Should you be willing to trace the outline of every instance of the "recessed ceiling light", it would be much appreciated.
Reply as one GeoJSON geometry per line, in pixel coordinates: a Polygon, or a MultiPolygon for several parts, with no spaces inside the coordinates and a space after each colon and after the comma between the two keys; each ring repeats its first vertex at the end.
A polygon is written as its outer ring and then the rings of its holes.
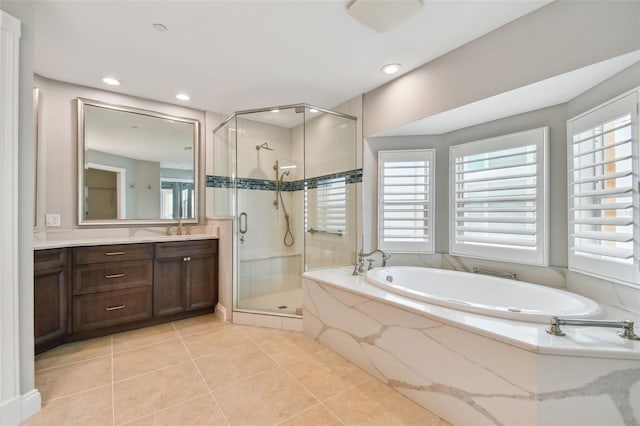
{"type": "Polygon", "coordinates": [[[168,28],[164,25],[160,23],[155,23],[152,25],[153,29],[154,29],[159,32],[167,32],[168,30],[168,28]]]}
{"type": "Polygon", "coordinates": [[[187,94],[183,93],[180,93],[176,95],[177,100],[186,101],[190,100],[190,98],[187,94]]]}
{"type": "Polygon", "coordinates": [[[114,78],[110,77],[106,77],[102,79],[102,83],[103,82],[106,84],[114,86],[117,86],[121,84],[120,81],[114,78]]]}
{"type": "Polygon", "coordinates": [[[275,113],[279,112],[279,109],[272,109],[271,112],[275,113]]]}
{"type": "Polygon", "coordinates": [[[399,71],[401,67],[401,65],[397,63],[390,63],[392,64],[387,64],[382,67],[381,71],[386,74],[393,74],[399,71]]]}
{"type": "Polygon", "coordinates": [[[318,111],[317,109],[313,108],[312,108],[308,111],[312,113],[317,113],[318,111]]]}

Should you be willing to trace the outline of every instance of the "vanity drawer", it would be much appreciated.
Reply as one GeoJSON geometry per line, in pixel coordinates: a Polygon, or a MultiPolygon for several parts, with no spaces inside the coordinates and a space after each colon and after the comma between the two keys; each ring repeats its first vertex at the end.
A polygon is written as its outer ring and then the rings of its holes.
{"type": "Polygon", "coordinates": [[[77,295],[105,291],[109,291],[136,287],[151,286],[153,277],[153,262],[150,258],[146,260],[138,260],[78,265],[73,267],[73,294],[77,295]]]}
{"type": "Polygon", "coordinates": [[[174,242],[156,243],[156,258],[167,258],[187,256],[208,255],[217,254],[217,240],[208,239],[210,240],[194,240],[174,242]]]}
{"type": "Polygon", "coordinates": [[[153,243],[146,243],[144,244],[132,244],[112,245],[85,247],[77,247],[73,249],[73,264],[86,264],[108,262],[114,262],[130,260],[149,259],[153,257],[153,243]]]}
{"type": "Polygon", "coordinates": [[[89,330],[151,318],[152,314],[152,295],[151,286],[89,294],[73,297],[73,331],[77,332],[89,330]]]}
{"type": "Polygon", "coordinates": [[[61,267],[65,266],[66,262],[66,255],[67,249],[63,248],[56,248],[54,249],[38,250],[34,251],[34,269],[36,272],[48,269],[54,268],[61,267]]]}

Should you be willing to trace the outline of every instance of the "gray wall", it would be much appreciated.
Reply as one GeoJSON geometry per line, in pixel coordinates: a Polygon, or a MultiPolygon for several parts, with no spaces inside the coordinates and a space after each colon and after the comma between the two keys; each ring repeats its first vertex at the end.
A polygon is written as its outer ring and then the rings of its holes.
{"type": "Polygon", "coordinates": [[[364,211],[369,213],[364,216],[365,248],[377,247],[377,151],[383,149],[436,148],[436,190],[435,231],[436,253],[448,253],[448,243],[449,210],[448,187],[449,183],[448,170],[449,161],[448,152],[450,146],[549,125],[550,149],[550,247],[550,266],[567,267],[568,248],[567,213],[567,168],[566,121],[575,116],[640,85],[640,62],[625,70],[577,97],[568,103],[506,118],[436,136],[368,137],[363,147],[364,159],[364,211]]]}
{"type": "Polygon", "coordinates": [[[410,72],[366,94],[364,102],[365,119],[364,126],[364,137],[410,122],[427,117],[598,62],[640,49],[640,1],[558,1],[541,8],[410,72]]]}

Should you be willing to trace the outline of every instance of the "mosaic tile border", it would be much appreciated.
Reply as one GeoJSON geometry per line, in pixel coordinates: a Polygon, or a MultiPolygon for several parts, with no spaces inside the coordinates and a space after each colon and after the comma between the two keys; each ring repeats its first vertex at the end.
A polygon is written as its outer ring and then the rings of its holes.
{"type": "MultiPolygon", "coordinates": [[[[295,181],[285,181],[281,183],[281,190],[286,192],[301,191],[305,189],[311,189],[331,185],[336,183],[353,184],[362,182],[362,168],[348,171],[295,181]]],[[[238,189],[276,191],[275,181],[270,180],[243,178],[238,178],[235,182],[238,189]]],[[[206,180],[206,186],[214,188],[234,188],[234,182],[232,178],[225,176],[207,175],[206,180]]]]}

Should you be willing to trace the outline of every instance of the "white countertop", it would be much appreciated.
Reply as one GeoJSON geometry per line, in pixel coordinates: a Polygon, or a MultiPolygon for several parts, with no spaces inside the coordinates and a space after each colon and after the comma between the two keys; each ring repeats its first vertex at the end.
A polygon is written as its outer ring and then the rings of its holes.
{"type": "Polygon", "coordinates": [[[172,235],[168,236],[162,235],[121,236],[88,238],[51,240],[42,241],[34,240],[33,246],[34,250],[40,250],[58,248],[86,246],[111,245],[116,244],[127,244],[144,243],[161,242],[184,241],[210,239],[218,239],[218,235],[204,234],[196,234],[192,235],[172,235]]]}
{"type": "MultiPolygon", "coordinates": [[[[584,356],[640,360],[640,341],[630,341],[617,336],[616,328],[606,328],[562,326],[565,336],[554,336],[546,333],[547,324],[541,324],[491,317],[429,304],[390,293],[368,283],[362,275],[352,276],[353,267],[341,267],[317,270],[304,273],[302,277],[340,289],[365,296],[403,309],[435,319],[443,323],[530,351],[542,354],[557,355],[584,356]]],[[[636,321],[635,332],[640,335],[640,326],[635,315],[600,303],[604,311],[606,319],[618,321],[627,320],[636,321]]]]}

